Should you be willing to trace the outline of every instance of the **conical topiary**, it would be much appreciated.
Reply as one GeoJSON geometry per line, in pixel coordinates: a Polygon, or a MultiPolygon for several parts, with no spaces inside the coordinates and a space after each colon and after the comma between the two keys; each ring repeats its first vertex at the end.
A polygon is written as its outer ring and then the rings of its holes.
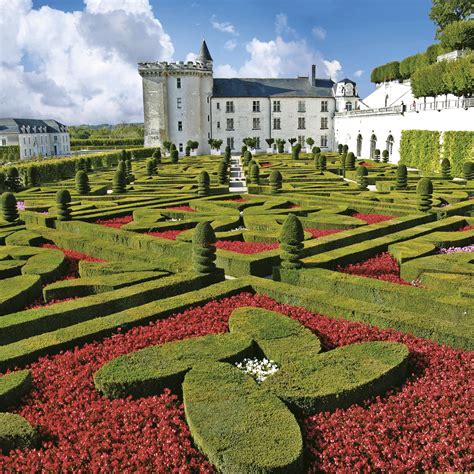
{"type": "Polygon", "coordinates": [[[198,196],[208,196],[210,193],[210,179],[209,175],[206,171],[202,171],[198,176],[198,196]]]}
{"type": "Polygon", "coordinates": [[[407,169],[406,165],[402,164],[401,164],[397,166],[396,181],[396,189],[399,190],[403,190],[407,189],[407,169]]]}
{"type": "Polygon", "coordinates": [[[474,162],[465,162],[463,165],[463,178],[466,180],[474,180],[474,162]]]}
{"type": "Polygon", "coordinates": [[[452,178],[451,173],[451,167],[450,160],[446,158],[444,158],[441,163],[441,169],[442,177],[447,179],[451,179],[452,178]]]}
{"type": "Polygon", "coordinates": [[[133,182],[134,178],[132,172],[132,163],[131,159],[127,159],[125,162],[126,168],[126,179],[128,184],[132,182],[133,182]]]}
{"type": "Polygon", "coordinates": [[[246,151],[248,151],[248,149],[246,145],[243,145],[241,148],[241,157],[244,157],[246,151]]]}
{"type": "Polygon", "coordinates": [[[57,213],[57,219],[60,221],[67,221],[71,219],[71,211],[70,206],[71,200],[71,196],[68,190],[64,189],[57,191],[56,195],[57,213]]]}
{"type": "Polygon", "coordinates": [[[299,160],[300,155],[301,145],[299,144],[292,146],[292,159],[297,160],[299,160]]]}
{"type": "Polygon", "coordinates": [[[349,150],[349,148],[347,144],[343,145],[343,150],[342,148],[343,153],[347,155],[347,154],[349,150]]]}
{"type": "Polygon", "coordinates": [[[19,217],[17,206],[17,201],[13,193],[9,192],[4,192],[1,197],[2,209],[2,214],[3,220],[8,222],[12,222],[16,221],[19,217]]]}
{"type": "Polygon", "coordinates": [[[125,161],[127,160],[129,156],[127,151],[126,150],[122,150],[119,158],[119,161],[125,161]]]}
{"type": "Polygon", "coordinates": [[[321,154],[320,153],[316,153],[313,155],[314,161],[315,170],[320,171],[320,158],[321,154]]]}
{"type": "Polygon", "coordinates": [[[38,166],[34,165],[32,165],[28,167],[27,171],[28,185],[32,187],[37,187],[41,185],[41,177],[40,172],[38,166]]]}
{"type": "Polygon", "coordinates": [[[218,172],[218,178],[219,184],[223,185],[227,183],[228,174],[227,171],[228,165],[226,160],[224,159],[219,163],[218,172]]]}
{"type": "Polygon", "coordinates": [[[231,160],[231,152],[230,147],[226,147],[225,153],[224,154],[224,158],[226,162],[227,165],[229,165],[231,160]]]}
{"type": "Polygon", "coordinates": [[[273,170],[270,175],[269,179],[270,189],[270,193],[273,194],[279,194],[282,188],[282,183],[283,179],[281,173],[277,170],[273,170]]]}
{"type": "Polygon", "coordinates": [[[91,157],[87,157],[86,160],[86,172],[88,173],[92,171],[92,159],[91,157]]]}
{"type": "Polygon", "coordinates": [[[379,149],[375,149],[374,154],[374,161],[378,163],[379,161],[380,163],[380,157],[381,153],[379,149]]]}
{"type": "Polygon", "coordinates": [[[322,154],[320,155],[319,164],[319,169],[324,172],[327,168],[327,159],[326,155],[322,154]]]}
{"type": "Polygon", "coordinates": [[[185,156],[188,156],[189,157],[191,153],[191,149],[190,146],[186,146],[185,149],[185,156]]]}
{"type": "MultiPolygon", "coordinates": [[[[126,175],[124,170],[119,168],[115,172],[113,178],[113,193],[116,194],[122,194],[126,192],[126,175]]],[[[125,162],[120,162],[123,163],[125,162]]]]}
{"type": "Polygon", "coordinates": [[[257,164],[253,164],[250,168],[250,173],[249,171],[250,179],[250,183],[258,185],[260,181],[259,174],[259,167],[257,164]]]}
{"type": "Polygon", "coordinates": [[[85,195],[89,193],[90,191],[89,181],[87,173],[84,171],[79,171],[76,173],[75,180],[75,186],[77,193],[81,195],[85,195]]]}
{"type": "Polygon", "coordinates": [[[304,240],[304,230],[301,221],[293,214],[289,214],[282,227],[280,238],[280,249],[281,267],[289,269],[298,269],[302,267],[301,257],[304,246],[303,242],[304,240]]]}
{"type": "Polygon", "coordinates": [[[155,174],[155,162],[153,158],[149,158],[146,163],[146,170],[147,176],[151,177],[152,176],[155,174]]]}
{"type": "Polygon", "coordinates": [[[417,187],[418,201],[418,211],[426,212],[430,210],[432,206],[433,185],[430,179],[426,178],[423,178],[419,180],[417,187]]]}
{"type": "Polygon", "coordinates": [[[160,164],[161,164],[161,150],[158,146],[158,148],[156,148],[152,155],[152,157],[155,161],[157,165],[160,164]]]}
{"type": "Polygon", "coordinates": [[[367,190],[368,182],[368,172],[367,168],[363,166],[359,166],[357,169],[357,182],[360,190],[367,190]]]}
{"type": "Polygon", "coordinates": [[[348,170],[354,171],[356,168],[355,163],[356,165],[356,160],[355,156],[353,152],[349,152],[346,159],[346,166],[348,170]]]}
{"type": "Polygon", "coordinates": [[[216,270],[215,260],[216,258],[216,249],[214,245],[216,242],[216,237],[213,229],[208,221],[198,223],[194,231],[192,242],[193,250],[193,267],[195,272],[200,273],[211,273],[216,270]]]}
{"type": "Polygon", "coordinates": [[[341,166],[343,170],[347,169],[347,154],[343,152],[343,154],[341,156],[341,166]]]}
{"type": "Polygon", "coordinates": [[[179,160],[179,152],[175,149],[171,151],[170,158],[172,164],[177,164],[179,160]]]}
{"type": "Polygon", "coordinates": [[[382,159],[383,163],[388,163],[389,161],[389,151],[387,150],[383,150],[382,153],[382,159]]]}
{"type": "Polygon", "coordinates": [[[75,168],[76,172],[79,171],[86,171],[87,169],[87,163],[85,158],[83,157],[82,157],[75,161],[75,168]]]}
{"type": "Polygon", "coordinates": [[[14,167],[10,167],[7,169],[6,178],[6,184],[8,189],[13,192],[17,192],[21,189],[21,185],[18,168],[14,167]]]}
{"type": "Polygon", "coordinates": [[[320,153],[321,153],[321,151],[320,147],[314,146],[316,147],[313,147],[312,151],[313,155],[320,153]]]}
{"type": "Polygon", "coordinates": [[[250,151],[246,150],[244,153],[243,158],[243,164],[244,166],[248,166],[249,163],[252,158],[252,155],[250,151]]]}
{"type": "Polygon", "coordinates": [[[340,156],[343,152],[343,144],[338,144],[338,153],[340,156]]]}

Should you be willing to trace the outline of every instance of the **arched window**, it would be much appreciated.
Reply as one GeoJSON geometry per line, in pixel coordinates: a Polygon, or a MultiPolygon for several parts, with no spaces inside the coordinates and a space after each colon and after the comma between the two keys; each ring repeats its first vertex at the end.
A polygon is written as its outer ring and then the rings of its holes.
{"type": "Polygon", "coordinates": [[[348,101],[345,105],[346,111],[351,111],[352,109],[352,102],[348,101]]]}
{"type": "Polygon", "coordinates": [[[370,142],[370,158],[373,159],[375,155],[375,152],[377,144],[377,138],[374,133],[371,137],[370,142]]]}
{"type": "Polygon", "coordinates": [[[361,156],[362,150],[362,145],[363,139],[361,134],[359,134],[357,138],[357,149],[356,154],[359,158],[361,156]]]}
{"type": "Polygon", "coordinates": [[[393,151],[394,139],[392,135],[390,135],[387,137],[386,144],[386,149],[389,153],[389,156],[392,156],[393,151]]]}

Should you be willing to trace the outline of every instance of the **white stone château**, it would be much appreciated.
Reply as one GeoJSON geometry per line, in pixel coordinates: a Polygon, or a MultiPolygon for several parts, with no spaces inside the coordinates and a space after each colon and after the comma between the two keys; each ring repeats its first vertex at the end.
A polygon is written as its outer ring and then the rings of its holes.
{"type": "Polygon", "coordinates": [[[355,82],[345,79],[336,83],[330,79],[316,78],[316,65],[312,66],[312,77],[253,79],[236,78],[222,79],[213,77],[213,60],[204,40],[196,61],[170,63],[166,62],[140,63],[138,68],[143,84],[145,146],[161,146],[166,141],[174,143],[182,155],[188,140],[198,141],[199,145],[197,152],[201,154],[210,153],[209,139],[221,139],[224,147],[228,145],[235,150],[240,150],[243,138],[252,137],[257,139],[257,151],[267,151],[266,139],[286,139],[288,148],[288,138],[295,138],[304,146],[310,136],[322,150],[333,150],[335,145],[334,115],[338,111],[359,109],[359,100],[355,82]]]}
{"type": "Polygon", "coordinates": [[[14,145],[19,146],[21,160],[33,158],[39,155],[46,156],[66,155],[71,153],[70,144],[70,137],[66,126],[55,120],[20,119],[12,118],[4,118],[0,120],[0,146],[7,146],[14,145]]]}

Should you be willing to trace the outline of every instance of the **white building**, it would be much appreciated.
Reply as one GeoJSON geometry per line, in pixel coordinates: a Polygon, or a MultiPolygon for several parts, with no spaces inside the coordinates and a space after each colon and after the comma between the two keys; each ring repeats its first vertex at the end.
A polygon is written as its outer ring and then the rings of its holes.
{"type": "Polygon", "coordinates": [[[139,63],[139,71],[143,84],[145,134],[145,146],[161,146],[166,140],[174,143],[182,154],[188,140],[199,141],[198,153],[210,153],[209,139],[220,139],[233,149],[240,149],[243,138],[252,137],[257,139],[257,149],[264,151],[268,148],[265,139],[283,139],[296,138],[302,144],[310,137],[315,140],[315,145],[327,150],[333,150],[335,146],[334,115],[336,111],[357,109],[359,105],[356,84],[348,79],[335,83],[329,79],[316,78],[316,66],[312,66],[312,77],[256,79],[221,79],[213,77],[213,61],[204,40],[200,52],[195,62],[181,62],[173,63],[161,62],[139,63]]]}
{"type": "Polygon", "coordinates": [[[20,152],[20,159],[28,159],[40,155],[47,156],[64,155],[70,153],[70,138],[66,126],[54,120],[17,119],[13,118],[0,119],[0,146],[6,146],[15,145],[19,146],[20,152]]]}

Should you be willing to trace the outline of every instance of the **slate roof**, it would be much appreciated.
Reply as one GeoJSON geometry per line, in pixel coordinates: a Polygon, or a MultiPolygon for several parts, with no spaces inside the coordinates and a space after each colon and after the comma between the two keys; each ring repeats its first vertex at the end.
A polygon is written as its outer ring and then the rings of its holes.
{"type": "Polygon", "coordinates": [[[198,61],[204,62],[209,61],[213,61],[206,43],[205,40],[203,40],[199,54],[197,58],[198,61]]]}
{"type": "Polygon", "coordinates": [[[40,133],[38,127],[46,127],[46,132],[40,132],[43,133],[60,133],[62,128],[65,132],[68,128],[63,124],[55,120],[22,119],[10,118],[0,118],[0,132],[7,133],[22,133],[22,127],[30,127],[30,133],[34,133],[33,131],[33,127],[36,127],[36,133],[40,133]]]}
{"type": "Polygon", "coordinates": [[[346,79],[343,79],[337,82],[340,83],[351,83],[355,85],[356,85],[356,82],[355,82],[348,78],[344,78],[346,79]]]}
{"type": "Polygon", "coordinates": [[[280,78],[256,79],[258,78],[246,79],[235,78],[225,79],[214,78],[213,83],[213,97],[333,97],[333,87],[335,83],[330,79],[316,79],[316,83],[313,87],[308,78],[294,78],[288,79],[280,78]]]}

